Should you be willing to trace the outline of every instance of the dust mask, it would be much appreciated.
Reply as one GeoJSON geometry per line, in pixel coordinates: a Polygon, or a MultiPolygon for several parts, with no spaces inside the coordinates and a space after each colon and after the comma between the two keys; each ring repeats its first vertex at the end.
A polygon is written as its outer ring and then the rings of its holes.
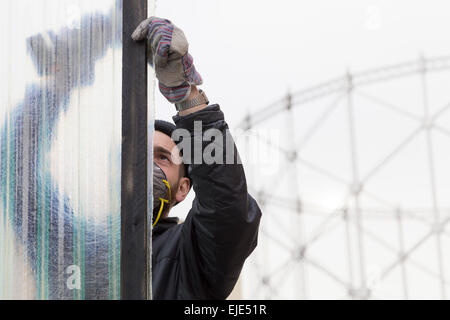
{"type": "Polygon", "coordinates": [[[153,227],[156,225],[160,218],[165,206],[168,207],[170,206],[171,198],[171,189],[167,177],[162,169],[154,162],[153,165],[153,227]]]}

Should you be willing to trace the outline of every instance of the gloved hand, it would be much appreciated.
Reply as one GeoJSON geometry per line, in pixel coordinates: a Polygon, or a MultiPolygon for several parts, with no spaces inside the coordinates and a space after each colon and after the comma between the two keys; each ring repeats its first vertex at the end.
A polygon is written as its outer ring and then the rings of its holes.
{"type": "Polygon", "coordinates": [[[150,17],[142,22],[132,34],[133,40],[138,41],[147,38],[148,43],[149,63],[155,68],[156,76],[159,81],[159,87],[160,91],[167,99],[170,103],[178,103],[187,99],[191,92],[191,85],[202,85],[202,79],[196,70],[193,64],[193,58],[188,52],[188,43],[183,31],[178,28],[168,20],[156,17],[150,17]]]}

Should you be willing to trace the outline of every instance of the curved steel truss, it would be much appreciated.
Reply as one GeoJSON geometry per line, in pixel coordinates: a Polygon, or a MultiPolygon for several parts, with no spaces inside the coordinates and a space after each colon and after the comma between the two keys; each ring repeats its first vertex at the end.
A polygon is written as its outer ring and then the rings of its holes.
{"type": "Polygon", "coordinates": [[[450,171],[442,165],[450,154],[450,122],[439,121],[449,115],[450,101],[439,106],[433,106],[431,96],[438,94],[450,99],[449,82],[431,79],[438,74],[446,76],[450,67],[450,56],[427,59],[421,57],[416,61],[355,73],[347,72],[344,76],[292,93],[244,118],[238,127],[265,144],[269,153],[277,153],[281,159],[276,171],[269,177],[262,178],[260,168],[250,169],[248,186],[264,210],[258,249],[245,269],[245,295],[249,298],[351,298],[355,299],[428,297],[446,299],[449,291],[450,255],[445,250],[450,244],[450,205],[443,195],[449,186],[450,171]],[[393,84],[401,90],[395,90],[395,96],[417,96],[413,103],[420,105],[420,113],[410,106],[390,101],[393,84]],[[277,122],[280,133],[285,139],[280,143],[255,133],[273,126],[277,122]],[[319,110],[312,119],[301,119],[298,110],[309,107],[319,110]],[[335,150],[336,159],[342,155],[342,171],[333,159],[316,161],[332,154],[327,149],[335,150]],[[332,132],[345,136],[346,142],[342,147],[336,147],[332,132]],[[323,203],[333,192],[339,195],[339,200],[331,201],[333,209],[323,203]],[[315,140],[318,132],[328,131],[329,140],[315,140]],[[439,83],[440,93],[430,89],[430,80],[439,83]],[[388,122],[398,122],[398,126],[384,127],[388,122]],[[333,185],[333,191],[328,190],[327,184],[333,185]],[[418,184],[410,183],[417,176],[418,184]],[[376,141],[382,135],[385,140],[376,141]],[[341,116],[332,118],[337,112],[341,116]],[[336,125],[340,120],[344,125],[336,125]]]}

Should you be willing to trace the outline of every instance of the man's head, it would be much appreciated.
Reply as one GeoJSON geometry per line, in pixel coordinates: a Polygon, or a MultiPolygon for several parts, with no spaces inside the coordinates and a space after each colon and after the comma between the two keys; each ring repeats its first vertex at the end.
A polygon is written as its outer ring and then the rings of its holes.
{"type": "Polygon", "coordinates": [[[189,192],[191,185],[190,179],[187,176],[186,167],[182,162],[180,153],[175,143],[171,138],[172,133],[176,127],[172,124],[168,122],[160,120],[155,120],[155,130],[153,142],[153,155],[154,161],[163,171],[166,176],[171,188],[171,202],[167,210],[164,210],[163,217],[167,216],[171,208],[178,203],[184,200],[189,192]]]}

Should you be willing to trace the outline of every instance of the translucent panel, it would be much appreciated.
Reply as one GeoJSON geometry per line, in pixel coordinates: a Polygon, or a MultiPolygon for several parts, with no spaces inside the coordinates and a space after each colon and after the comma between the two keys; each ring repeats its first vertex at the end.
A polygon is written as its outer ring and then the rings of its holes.
{"type": "Polygon", "coordinates": [[[0,28],[0,126],[0,299],[120,299],[120,211],[121,177],[122,47],[122,0],[2,0],[0,4],[0,18],[4,27],[0,28]]]}

